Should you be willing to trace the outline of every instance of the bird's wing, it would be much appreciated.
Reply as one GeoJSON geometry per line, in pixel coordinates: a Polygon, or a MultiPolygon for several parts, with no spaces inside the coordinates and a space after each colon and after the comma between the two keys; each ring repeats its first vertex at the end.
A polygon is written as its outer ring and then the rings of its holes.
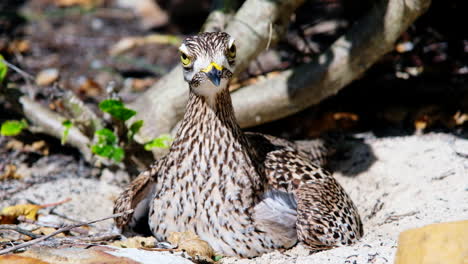
{"type": "Polygon", "coordinates": [[[149,209],[149,201],[152,195],[156,181],[156,177],[160,167],[163,162],[164,158],[157,161],[147,170],[139,174],[139,176],[133,180],[129,186],[124,190],[116,200],[114,204],[114,213],[119,213],[134,209],[132,213],[115,218],[115,224],[124,233],[128,232],[147,233],[147,221],[149,209]]]}
{"type": "Polygon", "coordinates": [[[263,165],[261,169],[265,176],[270,190],[291,195],[296,202],[297,216],[296,226],[299,240],[317,249],[331,247],[341,244],[350,244],[360,238],[363,233],[361,220],[354,204],[341,186],[330,173],[309,159],[309,155],[300,150],[291,142],[260,134],[247,134],[251,146],[256,149],[259,161],[263,165]]]}
{"type": "Polygon", "coordinates": [[[271,146],[266,148],[290,148],[296,150],[299,154],[307,159],[314,164],[319,166],[323,166],[327,165],[329,156],[334,153],[334,147],[332,147],[333,142],[328,138],[322,138],[310,140],[301,140],[292,142],[287,140],[275,137],[268,135],[257,133],[247,132],[245,134],[252,145],[256,148],[263,148],[267,145],[271,146]]]}

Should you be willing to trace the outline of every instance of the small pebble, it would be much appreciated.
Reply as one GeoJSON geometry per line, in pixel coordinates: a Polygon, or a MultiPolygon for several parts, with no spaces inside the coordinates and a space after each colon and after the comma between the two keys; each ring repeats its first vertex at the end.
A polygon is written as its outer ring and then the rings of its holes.
{"type": "Polygon", "coordinates": [[[37,74],[36,79],[36,84],[40,86],[46,86],[51,84],[58,79],[59,75],[59,70],[55,68],[51,68],[43,70],[37,74]]]}

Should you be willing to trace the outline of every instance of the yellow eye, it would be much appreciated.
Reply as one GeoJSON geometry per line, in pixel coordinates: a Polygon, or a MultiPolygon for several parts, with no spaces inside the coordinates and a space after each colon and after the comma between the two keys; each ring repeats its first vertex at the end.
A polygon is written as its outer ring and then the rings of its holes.
{"type": "Polygon", "coordinates": [[[183,65],[184,66],[188,66],[191,62],[190,56],[189,58],[185,53],[181,52],[180,56],[181,62],[183,65]]]}
{"type": "Polygon", "coordinates": [[[227,53],[227,54],[230,59],[234,59],[236,56],[236,47],[234,43],[228,48],[227,53]]]}

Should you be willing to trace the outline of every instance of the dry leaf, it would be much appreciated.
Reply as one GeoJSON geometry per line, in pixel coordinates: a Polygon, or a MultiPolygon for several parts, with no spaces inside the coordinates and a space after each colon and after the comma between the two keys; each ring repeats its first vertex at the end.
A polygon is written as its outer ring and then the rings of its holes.
{"type": "Polygon", "coordinates": [[[456,125],[463,125],[467,120],[468,122],[468,114],[464,113],[462,113],[458,111],[458,113],[457,111],[453,117],[454,120],[456,125]]]}
{"type": "Polygon", "coordinates": [[[141,37],[125,37],[120,40],[110,48],[109,53],[110,55],[115,56],[123,53],[127,51],[136,47],[151,44],[172,45],[176,46],[180,45],[181,41],[179,37],[172,35],[152,34],[147,36],[141,37]]]}
{"type": "Polygon", "coordinates": [[[0,224],[14,224],[19,216],[23,216],[27,219],[32,220],[37,220],[37,214],[38,210],[46,207],[50,207],[62,204],[72,200],[69,198],[60,202],[42,205],[26,204],[10,206],[3,208],[0,212],[0,224]]]}
{"type": "Polygon", "coordinates": [[[79,86],[77,92],[80,94],[92,97],[97,96],[101,94],[103,89],[102,88],[99,83],[98,83],[94,80],[90,78],[83,77],[81,78],[80,78],[78,82],[79,86]]]}
{"type": "Polygon", "coordinates": [[[34,258],[30,257],[26,257],[17,255],[9,254],[10,255],[6,255],[0,256],[0,264],[49,264],[49,262],[47,262],[34,258]]]}
{"type": "Polygon", "coordinates": [[[177,250],[186,251],[190,256],[195,257],[200,257],[205,260],[212,261],[213,256],[215,256],[214,250],[206,241],[202,240],[196,235],[191,232],[188,231],[184,232],[171,232],[167,240],[172,244],[177,246],[177,250]]]}
{"type": "Polygon", "coordinates": [[[21,150],[19,151],[23,150],[24,144],[22,142],[15,139],[10,140],[7,144],[6,147],[7,150],[21,150]]]}
{"type": "Polygon", "coordinates": [[[54,4],[60,7],[68,7],[77,5],[85,8],[89,8],[96,7],[102,4],[103,1],[101,0],[54,0],[54,4]]]}
{"type": "Polygon", "coordinates": [[[6,165],[4,173],[0,175],[0,181],[4,180],[17,179],[22,179],[23,177],[22,175],[17,173],[17,168],[16,166],[12,164],[7,164],[9,165],[6,165]]]}
{"type": "Polygon", "coordinates": [[[22,143],[21,141],[15,140],[11,140],[7,143],[6,148],[9,149],[16,150],[26,152],[35,152],[46,156],[49,155],[49,147],[44,140],[34,141],[31,145],[22,143]]]}
{"type": "MultiPolygon", "coordinates": [[[[57,229],[50,227],[40,227],[32,232],[32,233],[40,235],[48,235],[56,231],[57,229]]],[[[56,235],[54,236],[56,237],[65,237],[65,235],[64,233],[60,233],[56,235]]]]}
{"type": "Polygon", "coordinates": [[[112,246],[124,248],[142,248],[140,247],[146,248],[150,248],[154,247],[156,240],[154,237],[146,237],[136,236],[127,239],[123,241],[116,241],[110,244],[112,246]]]}
{"type": "Polygon", "coordinates": [[[8,46],[8,52],[11,53],[22,53],[27,52],[30,48],[30,42],[27,40],[13,40],[8,46]]]}
{"type": "Polygon", "coordinates": [[[1,210],[3,211],[0,211],[0,216],[4,216],[13,217],[17,218],[17,217],[22,215],[26,217],[27,219],[34,220],[37,218],[37,214],[38,210],[42,208],[40,205],[26,204],[21,204],[23,205],[18,205],[6,207],[1,210]]]}

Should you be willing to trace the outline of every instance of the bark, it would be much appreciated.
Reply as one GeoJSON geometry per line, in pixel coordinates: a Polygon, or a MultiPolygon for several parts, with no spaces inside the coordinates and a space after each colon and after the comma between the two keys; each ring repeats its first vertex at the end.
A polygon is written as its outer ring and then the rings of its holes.
{"type": "MultiPolygon", "coordinates": [[[[19,100],[22,106],[22,110],[26,118],[37,127],[30,129],[30,131],[43,133],[60,139],[63,135],[64,127],[62,124],[66,119],[59,114],[52,111],[23,95],[19,100]]],[[[78,149],[87,161],[91,161],[92,155],[89,146],[91,142],[79,129],[74,126],[70,128],[66,143],[78,149]]]]}
{"type": "Polygon", "coordinates": [[[232,94],[233,101],[238,121],[242,127],[248,127],[258,125],[290,115],[311,106],[336,93],[348,84],[360,76],[382,56],[393,49],[395,41],[415,20],[427,10],[430,5],[431,0],[384,0],[379,2],[367,15],[355,23],[349,31],[332,44],[328,50],[316,58],[313,62],[285,71],[277,76],[238,90],[232,94]]]}

